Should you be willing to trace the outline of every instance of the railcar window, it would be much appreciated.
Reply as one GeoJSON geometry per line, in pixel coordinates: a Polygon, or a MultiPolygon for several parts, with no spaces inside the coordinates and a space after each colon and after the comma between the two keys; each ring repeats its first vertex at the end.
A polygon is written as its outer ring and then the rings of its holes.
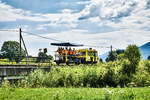
{"type": "Polygon", "coordinates": [[[81,56],[85,56],[86,54],[86,52],[81,52],[81,56]]]}
{"type": "Polygon", "coordinates": [[[94,52],[94,56],[98,56],[97,52],[94,52]]]}
{"type": "Polygon", "coordinates": [[[88,56],[93,56],[94,55],[93,52],[88,52],[88,56]]]}

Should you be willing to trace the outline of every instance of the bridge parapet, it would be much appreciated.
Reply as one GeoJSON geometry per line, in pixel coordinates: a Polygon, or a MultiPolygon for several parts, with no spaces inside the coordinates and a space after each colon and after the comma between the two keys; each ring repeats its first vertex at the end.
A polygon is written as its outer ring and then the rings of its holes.
{"type": "Polygon", "coordinates": [[[0,65],[0,77],[14,76],[18,76],[22,74],[22,73],[29,74],[31,72],[32,72],[36,69],[41,69],[45,71],[50,71],[50,67],[40,67],[36,66],[32,65],[34,66],[30,65],[29,66],[25,65],[10,65],[12,66],[8,65],[0,65]]]}

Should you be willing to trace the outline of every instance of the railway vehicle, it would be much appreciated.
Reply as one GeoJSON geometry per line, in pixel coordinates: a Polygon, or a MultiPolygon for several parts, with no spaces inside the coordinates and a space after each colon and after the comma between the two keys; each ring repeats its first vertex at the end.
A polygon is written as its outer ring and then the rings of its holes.
{"type": "Polygon", "coordinates": [[[57,52],[56,50],[55,53],[55,60],[54,60],[56,63],[58,65],[62,63],[66,63],[68,66],[70,63],[81,64],[94,64],[98,62],[98,52],[94,49],[90,48],[86,49],[76,49],[71,47],[75,47],[82,46],[84,45],[80,45],[68,43],[51,43],[51,45],[58,46],[57,52]]]}

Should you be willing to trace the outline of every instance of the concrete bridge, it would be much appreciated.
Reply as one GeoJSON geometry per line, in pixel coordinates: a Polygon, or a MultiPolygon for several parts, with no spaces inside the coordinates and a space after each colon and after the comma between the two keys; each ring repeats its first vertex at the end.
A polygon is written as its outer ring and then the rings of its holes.
{"type": "Polygon", "coordinates": [[[23,73],[27,74],[26,75],[30,73],[31,72],[32,72],[36,69],[41,69],[45,71],[50,71],[50,67],[39,67],[35,65],[0,65],[0,76],[2,81],[4,78],[5,77],[18,76],[22,74],[23,73]]]}

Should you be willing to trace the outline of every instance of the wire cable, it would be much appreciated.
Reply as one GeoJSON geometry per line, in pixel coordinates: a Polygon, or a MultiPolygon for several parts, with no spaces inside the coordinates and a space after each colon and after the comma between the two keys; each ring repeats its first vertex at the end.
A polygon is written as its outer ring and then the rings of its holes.
{"type": "Polygon", "coordinates": [[[5,30],[0,30],[1,31],[13,32],[20,32],[18,30],[14,30],[4,29],[5,30]]]}
{"type": "MultiPolygon", "coordinates": [[[[23,31],[21,32],[25,33],[39,37],[45,39],[59,42],[65,42],[67,41],[63,41],[56,39],[47,37],[39,35],[38,35],[34,33],[23,31]]],[[[106,46],[101,46],[91,45],[82,45],[85,46],[99,48],[112,48],[107,46],[105,47],[106,46]]],[[[0,30],[1,31],[14,32],[19,32],[19,30],[14,30],[6,29],[2,29],[4,30],[0,30]]],[[[114,49],[116,49],[115,47],[114,49]]]]}
{"type": "Polygon", "coordinates": [[[85,46],[98,48],[111,48],[109,47],[101,46],[89,45],[83,45],[85,46]]]}
{"type": "Polygon", "coordinates": [[[30,32],[22,31],[23,33],[27,33],[38,37],[46,39],[55,41],[60,42],[66,42],[64,41],[63,41],[51,38],[42,36],[40,35],[35,34],[30,32]]]}
{"type": "MultiPolygon", "coordinates": [[[[25,33],[30,34],[38,37],[46,39],[55,41],[60,42],[65,42],[67,41],[62,41],[57,39],[46,37],[39,35],[38,35],[34,33],[23,31],[21,32],[25,33]]],[[[89,45],[82,45],[85,46],[98,48],[111,48],[109,47],[101,46],[89,45]]]]}

